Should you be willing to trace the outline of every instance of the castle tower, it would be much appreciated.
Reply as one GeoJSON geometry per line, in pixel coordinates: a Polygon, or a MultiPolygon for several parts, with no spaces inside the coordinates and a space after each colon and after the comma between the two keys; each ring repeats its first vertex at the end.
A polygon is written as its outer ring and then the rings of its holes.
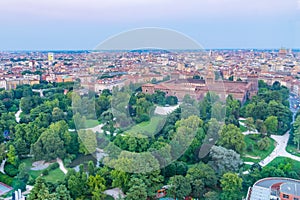
{"type": "Polygon", "coordinates": [[[258,88],[258,76],[256,72],[252,71],[250,75],[247,76],[247,81],[251,83],[250,89],[250,93],[251,97],[257,94],[258,88]]]}
{"type": "Polygon", "coordinates": [[[215,75],[213,67],[213,66],[210,62],[210,64],[207,70],[206,81],[206,83],[210,84],[214,83],[215,79],[215,75]]]}

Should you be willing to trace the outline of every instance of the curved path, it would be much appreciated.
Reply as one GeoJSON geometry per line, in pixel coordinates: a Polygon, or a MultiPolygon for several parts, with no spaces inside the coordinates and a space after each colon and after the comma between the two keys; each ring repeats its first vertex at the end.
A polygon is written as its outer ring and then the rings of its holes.
{"type": "Polygon", "coordinates": [[[4,159],[1,164],[0,167],[0,172],[4,174],[5,174],[4,167],[7,159],[4,159]]]}
{"type": "MultiPolygon", "coordinates": [[[[287,152],[286,149],[289,140],[290,134],[289,135],[290,130],[289,130],[283,135],[271,135],[271,138],[275,140],[276,144],[276,146],[269,156],[259,162],[259,164],[263,167],[264,167],[274,160],[277,157],[286,157],[300,162],[300,157],[293,155],[287,152]]],[[[252,131],[248,131],[242,133],[245,135],[254,134],[261,134],[256,130],[252,131]]],[[[239,122],[240,124],[244,126],[245,125],[243,122],[239,122]]],[[[245,164],[248,164],[252,165],[252,163],[249,163],[245,162],[245,164]]],[[[238,120],[244,120],[246,119],[241,118],[238,120]]],[[[247,170],[244,174],[248,172],[247,170]]]]}
{"type": "Polygon", "coordinates": [[[20,115],[22,112],[21,107],[15,115],[16,119],[16,120],[19,124],[20,121],[20,115]]]}
{"type": "MultiPolygon", "coordinates": [[[[277,157],[286,157],[300,162],[300,157],[296,156],[291,154],[286,151],[286,147],[287,147],[290,135],[289,132],[290,130],[283,135],[271,135],[271,138],[275,140],[276,144],[276,146],[275,148],[269,156],[259,162],[259,164],[263,167],[267,165],[271,162],[277,157]]],[[[245,135],[254,134],[260,134],[256,131],[251,131],[253,132],[247,131],[242,133],[245,135]]]]}
{"type": "Polygon", "coordinates": [[[67,174],[68,171],[65,167],[62,160],[59,158],[57,158],[57,162],[59,165],[60,170],[65,174],[67,174]]]}

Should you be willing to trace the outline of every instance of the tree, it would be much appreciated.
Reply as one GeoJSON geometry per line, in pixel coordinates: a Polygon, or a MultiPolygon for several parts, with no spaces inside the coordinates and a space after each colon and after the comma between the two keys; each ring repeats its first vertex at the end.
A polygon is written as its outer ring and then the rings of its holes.
{"type": "Polygon", "coordinates": [[[20,107],[25,114],[29,114],[31,109],[32,109],[33,105],[32,98],[30,97],[23,97],[20,102],[20,107]]]}
{"type": "Polygon", "coordinates": [[[52,112],[52,121],[55,122],[59,121],[64,119],[65,116],[64,113],[60,108],[56,107],[55,107],[52,112]]]}
{"type": "Polygon", "coordinates": [[[125,193],[128,189],[128,185],[130,178],[129,174],[123,171],[120,171],[115,169],[111,171],[111,176],[113,181],[112,183],[112,187],[118,187],[122,188],[122,189],[125,193]]]}
{"type": "Polygon", "coordinates": [[[57,200],[72,200],[71,195],[70,197],[70,193],[67,189],[65,185],[59,185],[56,189],[55,191],[55,195],[57,200]]]}
{"type": "Polygon", "coordinates": [[[89,175],[91,176],[88,177],[88,184],[90,191],[90,192],[92,195],[92,200],[97,200],[105,198],[106,195],[103,193],[105,190],[106,189],[105,182],[104,178],[98,174],[94,176],[89,175]]]}
{"type": "Polygon", "coordinates": [[[190,167],[186,176],[189,180],[191,185],[192,191],[191,193],[193,197],[201,198],[204,192],[204,187],[214,187],[217,183],[217,177],[213,168],[208,165],[203,163],[200,163],[190,167]]]}
{"type": "Polygon", "coordinates": [[[297,148],[299,151],[300,143],[300,115],[298,115],[293,125],[294,129],[293,137],[293,141],[296,145],[297,143],[297,148]]]}
{"type": "Polygon", "coordinates": [[[244,122],[245,125],[249,131],[254,131],[255,129],[254,121],[252,117],[250,117],[246,118],[246,120],[244,122]]]}
{"type": "Polygon", "coordinates": [[[96,151],[97,143],[96,134],[91,130],[79,130],[78,133],[78,139],[80,144],[79,151],[80,153],[84,153],[86,155],[94,153],[96,151]]]}
{"type": "Polygon", "coordinates": [[[230,125],[224,125],[222,129],[219,132],[219,136],[218,144],[226,148],[232,149],[240,153],[243,151],[246,146],[244,139],[244,135],[241,132],[239,128],[232,124],[228,124],[230,125]]]}
{"type": "Polygon", "coordinates": [[[16,149],[17,155],[20,156],[28,155],[30,152],[30,148],[27,146],[29,146],[26,142],[26,141],[21,138],[20,138],[16,140],[15,139],[14,145],[16,149]]]}
{"type": "Polygon", "coordinates": [[[155,197],[156,193],[157,193],[157,189],[162,187],[163,185],[164,178],[161,174],[160,176],[160,170],[158,170],[151,172],[147,173],[137,174],[132,175],[131,179],[132,178],[136,178],[135,177],[142,180],[146,186],[147,190],[147,196],[151,198],[155,197]]]}
{"type": "Polygon", "coordinates": [[[46,200],[44,199],[54,200],[54,198],[49,199],[50,196],[48,188],[46,186],[45,181],[42,177],[38,177],[36,180],[36,182],[28,197],[28,200],[46,200]]]}
{"type": "Polygon", "coordinates": [[[6,148],[5,143],[1,143],[0,146],[0,162],[2,162],[2,159],[3,161],[6,157],[6,148]]]}
{"type": "Polygon", "coordinates": [[[233,173],[225,173],[220,180],[222,189],[222,199],[227,200],[236,200],[240,199],[240,192],[242,188],[242,180],[237,174],[233,173]]]}
{"type": "Polygon", "coordinates": [[[18,157],[14,146],[13,145],[9,145],[9,149],[7,155],[7,162],[15,166],[15,168],[18,164],[18,157]]]}
{"type": "Polygon", "coordinates": [[[204,199],[207,200],[219,200],[219,196],[218,193],[211,191],[208,192],[204,194],[204,199]]]}
{"type": "Polygon", "coordinates": [[[44,132],[42,134],[39,138],[37,142],[32,145],[31,151],[34,156],[35,161],[36,160],[45,160],[49,161],[58,158],[58,157],[64,159],[66,155],[66,150],[64,145],[64,141],[60,138],[60,135],[56,131],[49,128],[44,132]]]}
{"type": "Polygon", "coordinates": [[[172,177],[171,177],[168,183],[168,185],[170,185],[171,186],[168,191],[170,195],[174,197],[174,199],[182,199],[189,195],[190,194],[192,190],[191,191],[191,186],[189,180],[185,177],[180,175],[176,175],[172,177]]]}
{"type": "Polygon", "coordinates": [[[88,171],[89,175],[94,175],[95,173],[95,166],[93,161],[89,161],[88,164],[88,171]]]}
{"type": "Polygon", "coordinates": [[[267,130],[263,120],[257,119],[255,125],[255,126],[259,133],[264,134],[268,131],[267,130]]]}
{"type": "Polygon", "coordinates": [[[209,165],[210,164],[212,168],[214,168],[218,174],[223,174],[223,173],[231,171],[234,172],[238,170],[240,165],[243,163],[241,159],[239,154],[232,150],[229,150],[220,146],[213,146],[211,149],[210,153],[211,161],[209,161],[209,165]]]}
{"type": "Polygon", "coordinates": [[[167,96],[166,99],[166,104],[173,105],[177,105],[178,101],[177,97],[175,96],[167,96]]]}
{"type": "Polygon", "coordinates": [[[263,137],[265,138],[260,139],[257,143],[258,148],[261,150],[267,150],[268,149],[270,145],[270,141],[268,137],[263,137]]]}
{"type": "Polygon", "coordinates": [[[266,127],[268,135],[269,134],[273,134],[277,133],[278,127],[278,121],[277,117],[273,116],[269,116],[264,122],[264,123],[266,127]]]}
{"type": "Polygon", "coordinates": [[[129,191],[128,191],[126,196],[126,200],[147,199],[147,188],[144,182],[140,179],[136,178],[132,178],[129,184],[130,186],[129,191]]]}
{"type": "Polygon", "coordinates": [[[228,95],[228,97],[226,99],[226,118],[225,120],[226,124],[233,124],[237,126],[239,125],[239,120],[238,122],[240,110],[241,105],[239,101],[235,99],[234,99],[232,95],[228,95]]]}

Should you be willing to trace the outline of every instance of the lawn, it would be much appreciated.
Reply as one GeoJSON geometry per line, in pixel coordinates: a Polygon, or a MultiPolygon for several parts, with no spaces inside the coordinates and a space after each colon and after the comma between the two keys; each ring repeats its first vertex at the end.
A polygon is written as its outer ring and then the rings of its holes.
{"type": "MultiPolygon", "coordinates": [[[[47,182],[56,183],[59,181],[63,181],[65,174],[58,168],[54,170],[49,170],[49,174],[45,176],[44,177],[47,182]]],[[[28,170],[30,171],[28,172],[30,176],[32,179],[36,179],[37,177],[41,175],[43,170],[37,170],[39,171],[32,170],[28,170]]],[[[26,158],[28,159],[23,159],[21,162],[26,164],[26,167],[29,169],[32,167],[32,159],[30,158],[26,158]]],[[[50,167],[46,168],[49,169],[50,169],[50,167]]]]}
{"type": "Polygon", "coordinates": [[[242,171],[246,171],[250,169],[252,165],[244,164],[242,167],[242,171]]]}
{"type": "MultiPolygon", "coordinates": [[[[46,180],[46,182],[56,183],[60,181],[63,181],[65,176],[65,175],[58,167],[57,169],[49,171],[49,174],[45,176],[42,177],[46,180]]],[[[29,174],[31,177],[31,178],[35,179],[39,176],[41,175],[43,170],[33,171],[35,170],[31,170],[30,169],[29,174]]]]}
{"type": "Polygon", "coordinates": [[[115,199],[111,196],[107,195],[104,199],[105,200],[113,200],[115,199]]]}
{"type": "Polygon", "coordinates": [[[135,125],[125,132],[128,133],[142,133],[143,135],[152,136],[156,134],[164,125],[165,124],[165,120],[166,118],[162,116],[153,116],[150,121],[140,123],[140,124],[135,125]]]}
{"type": "Polygon", "coordinates": [[[256,135],[246,135],[245,137],[246,149],[242,156],[243,161],[252,162],[256,162],[256,163],[263,159],[265,159],[268,155],[272,154],[271,153],[275,148],[275,142],[273,139],[269,138],[268,139],[270,143],[270,145],[268,149],[264,150],[259,150],[257,143],[263,136],[259,134],[254,134],[256,135]],[[253,145],[253,150],[251,151],[249,150],[249,146],[250,146],[253,145]]]}
{"type": "Polygon", "coordinates": [[[286,151],[296,156],[300,157],[300,151],[296,149],[298,148],[297,147],[293,145],[291,145],[289,144],[286,149],[286,151]]]}
{"type": "Polygon", "coordinates": [[[85,127],[88,128],[92,128],[97,126],[101,123],[97,120],[86,120],[85,123],[85,127]]]}
{"type": "Polygon", "coordinates": [[[240,128],[241,132],[245,132],[249,130],[244,126],[240,124],[240,128]]]}
{"type": "Polygon", "coordinates": [[[289,158],[283,157],[278,157],[276,158],[272,161],[272,162],[267,165],[268,166],[274,166],[276,167],[282,163],[291,163],[293,166],[293,170],[297,172],[300,171],[300,162],[293,160],[289,158]]]}

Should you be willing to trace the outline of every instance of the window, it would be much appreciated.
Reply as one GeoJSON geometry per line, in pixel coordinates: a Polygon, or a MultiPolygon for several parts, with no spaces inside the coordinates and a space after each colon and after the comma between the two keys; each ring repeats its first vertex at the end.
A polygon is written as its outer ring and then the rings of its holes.
{"type": "Polygon", "coordinates": [[[289,195],[285,194],[283,194],[283,198],[289,198],[289,195]]]}

